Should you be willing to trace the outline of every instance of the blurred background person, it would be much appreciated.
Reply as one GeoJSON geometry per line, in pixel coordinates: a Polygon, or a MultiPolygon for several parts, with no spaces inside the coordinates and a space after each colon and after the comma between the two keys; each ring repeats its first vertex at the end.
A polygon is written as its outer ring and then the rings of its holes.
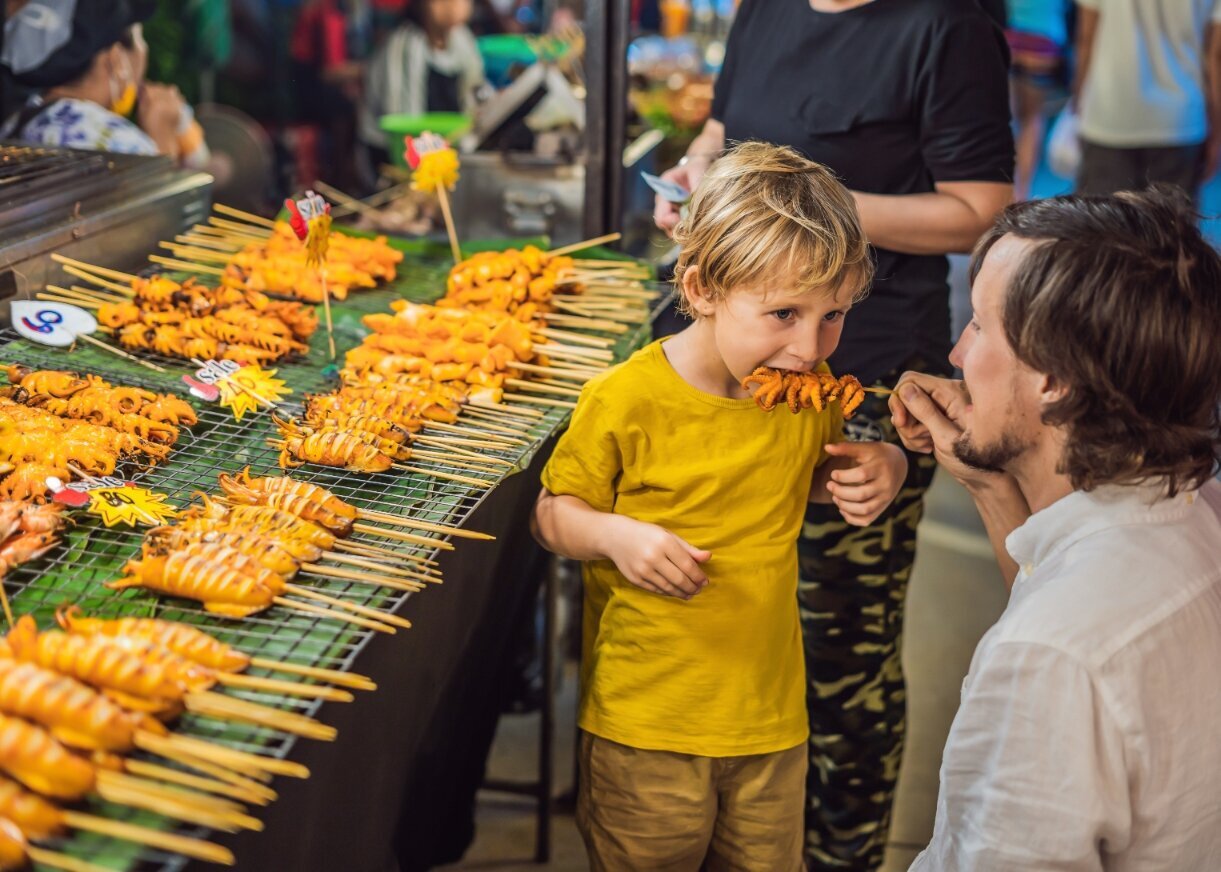
{"type": "Polygon", "coordinates": [[[192,167],[206,166],[209,156],[202,132],[190,108],[176,87],[147,81],[148,47],[143,38],[142,23],[155,12],[155,3],[144,0],[66,0],[60,16],[52,16],[42,4],[26,3],[6,22],[4,47],[0,63],[12,80],[37,92],[0,127],[0,137],[44,145],[150,155],[162,153],[192,167]]]}
{"type": "Polygon", "coordinates": [[[1010,77],[1013,109],[1016,125],[1015,199],[1022,200],[1029,198],[1033,176],[1040,161],[1046,126],[1045,111],[1051,93],[1063,78],[1067,59],[1069,0],[1006,0],[1007,21],[1006,36],[1011,55],[1010,77]]]}
{"type": "Polygon", "coordinates": [[[1076,192],[1103,195],[1122,190],[1143,188],[1158,182],[1175,184],[1197,199],[1201,184],[1215,172],[1221,136],[1218,127],[1221,93],[1221,4],[1215,0],[1077,0],[1079,11],[1077,42],[1077,74],[1072,94],[1080,116],[1082,152],[1076,192]]]}

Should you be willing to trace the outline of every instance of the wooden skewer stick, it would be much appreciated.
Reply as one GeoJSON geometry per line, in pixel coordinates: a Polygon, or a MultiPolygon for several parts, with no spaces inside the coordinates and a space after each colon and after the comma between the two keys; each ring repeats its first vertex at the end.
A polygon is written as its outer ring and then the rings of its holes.
{"type": "Polygon", "coordinates": [[[192,232],[235,243],[242,247],[252,244],[265,244],[268,238],[253,230],[249,231],[215,227],[209,224],[203,225],[196,224],[191,228],[192,232]]]}
{"type": "Polygon", "coordinates": [[[505,393],[505,399],[514,401],[539,405],[550,406],[570,409],[574,409],[578,406],[575,402],[553,399],[542,397],[536,397],[523,394],[517,394],[505,393]]]}
{"type": "Polygon", "coordinates": [[[375,557],[398,563],[406,562],[410,563],[417,555],[405,554],[365,543],[357,543],[346,541],[335,542],[334,550],[359,555],[367,559],[375,557]]]}
{"type": "MultiPolygon", "coordinates": [[[[418,592],[426,587],[428,582],[439,584],[442,580],[439,575],[428,573],[404,570],[404,577],[391,577],[388,582],[381,582],[381,586],[389,587],[407,592],[418,592]]],[[[367,577],[359,579],[346,579],[344,575],[337,574],[343,570],[330,571],[334,568],[324,567],[328,572],[312,573],[308,574],[318,574],[326,577],[337,578],[365,583],[369,583],[367,577]]]]}
{"type": "Polygon", "coordinates": [[[157,255],[150,255],[148,259],[152,262],[185,272],[209,275],[224,276],[225,270],[220,268],[172,258],[168,258],[157,255]]]}
{"type": "Polygon", "coordinates": [[[264,658],[252,658],[250,662],[252,667],[315,678],[333,684],[346,686],[355,689],[371,691],[378,689],[373,679],[358,674],[264,658]]]}
{"type": "Polygon", "coordinates": [[[46,290],[63,296],[79,298],[95,306],[104,303],[120,304],[130,302],[130,298],[110,294],[77,285],[66,287],[48,284],[46,290]]]}
{"type": "Polygon", "coordinates": [[[491,488],[494,483],[456,474],[443,473],[424,469],[419,467],[400,464],[392,464],[392,468],[411,473],[465,484],[486,489],[491,488]]]}
{"type": "Polygon", "coordinates": [[[471,435],[508,445],[528,446],[530,442],[510,435],[502,435],[516,432],[508,429],[488,426],[476,428],[439,422],[430,422],[425,426],[425,431],[433,430],[460,435],[471,435]]]}
{"type": "Polygon", "coordinates": [[[173,239],[177,242],[194,247],[211,249],[231,254],[243,247],[238,243],[230,243],[222,241],[219,237],[201,236],[189,234],[180,234],[173,239]]]}
{"type": "Polygon", "coordinates": [[[504,416],[510,418],[544,418],[544,413],[538,411],[508,406],[502,403],[494,404],[471,401],[467,403],[467,407],[487,414],[504,416]]]}
{"type": "Polygon", "coordinates": [[[231,255],[221,253],[211,250],[182,245],[171,242],[161,241],[158,246],[171,251],[177,257],[192,258],[197,261],[227,264],[231,259],[231,255]]]}
{"type": "Polygon", "coordinates": [[[582,392],[566,387],[560,387],[548,382],[541,381],[532,381],[510,378],[505,380],[505,384],[526,391],[555,394],[563,396],[579,397],[582,392]]]}
{"type": "Polygon", "coordinates": [[[547,256],[555,257],[582,250],[606,243],[616,241],[621,238],[621,233],[615,232],[585,240],[546,252],[547,256]]]}
{"type": "Polygon", "coordinates": [[[202,759],[176,748],[169,751],[163,751],[160,755],[183,766],[205,774],[218,781],[225,783],[258,797],[257,804],[264,805],[278,798],[278,794],[263,782],[272,778],[271,774],[257,769],[250,773],[251,777],[240,774],[232,769],[202,759]]]}
{"type": "Polygon", "coordinates": [[[133,362],[161,373],[168,372],[164,368],[150,361],[146,361],[131,354],[123,350],[95,338],[88,334],[78,333],[74,337],[88,343],[130,360],[133,362]]]}
{"type": "MultiPolygon", "coordinates": [[[[342,554],[334,552],[329,552],[326,559],[337,563],[375,571],[393,574],[407,574],[408,570],[397,567],[380,564],[363,559],[352,554],[342,554]]],[[[433,568],[436,562],[414,554],[400,553],[398,557],[405,560],[409,566],[426,567],[432,571],[437,572],[441,571],[433,568]]]]}
{"type": "Polygon", "coordinates": [[[567,344],[586,345],[602,348],[612,348],[615,344],[613,340],[594,336],[588,336],[572,332],[549,328],[541,328],[536,332],[545,338],[557,340],[567,344]]]}
{"type": "Polygon", "coordinates": [[[35,299],[72,305],[82,308],[95,310],[99,308],[102,303],[96,302],[86,302],[78,298],[71,296],[62,296],[57,294],[44,292],[36,292],[35,299]]]}
{"type": "Polygon", "coordinates": [[[865,392],[885,396],[895,393],[893,388],[866,386],[862,388],[865,392]]]}
{"type": "Polygon", "coordinates": [[[219,764],[238,771],[248,771],[304,779],[310,776],[308,768],[296,762],[274,758],[217,745],[197,738],[176,734],[161,736],[140,729],[135,735],[136,745],[142,749],[174,759],[168,751],[182,751],[200,759],[219,764]]]}
{"type": "Polygon", "coordinates": [[[208,823],[231,832],[241,829],[262,830],[262,823],[245,814],[242,806],[219,797],[184,791],[123,773],[99,768],[95,787],[98,796],[122,804],[153,811],[162,815],[193,823],[208,823]]]}
{"type": "Polygon", "coordinates": [[[240,219],[246,222],[259,225],[267,228],[274,229],[276,225],[276,221],[219,203],[213,203],[213,211],[221,214],[240,219]]]}
{"type": "Polygon", "coordinates": [[[335,210],[331,213],[337,217],[337,213],[342,210],[349,212],[357,211],[375,218],[380,217],[380,212],[373,206],[351,196],[317,178],[313,185],[314,189],[339,205],[340,209],[335,210]]]}
{"type": "Polygon", "coordinates": [[[590,374],[572,369],[556,367],[545,367],[532,364],[511,361],[507,364],[508,368],[534,374],[543,375],[553,379],[570,380],[582,385],[592,377],[590,374]]]}
{"type": "Polygon", "coordinates": [[[24,848],[26,856],[29,860],[40,865],[66,872],[112,872],[107,868],[57,852],[39,847],[32,844],[26,844],[24,848]]]}
{"type": "Polygon", "coordinates": [[[588,309],[573,303],[566,303],[556,300],[554,304],[557,310],[572,315],[584,317],[599,323],[611,322],[629,325],[643,323],[648,317],[644,314],[638,315],[630,313],[597,309],[588,309]]]}
{"type": "Polygon", "coordinates": [[[499,432],[509,432],[528,437],[533,427],[537,422],[508,417],[495,414],[483,414],[482,410],[468,404],[464,409],[459,421],[474,427],[493,427],[499,432]]]}
{"type": "Polygon", "coordinates": [[[389,513],[370,510],[360,510],[360,516],[369,520],[400,525],[432,532],[440,533],[461,538],[489,541],[496,539],[493,535],[451,526],[421,521],[412,518],[393,515],[389,513]]]}
{"type": "Polygon", "coordinates": [[[293,734],[325,741],[332,741],[337,735],[337,729],[305,716],[261,705],[231,696],[207,692],[187,694],[184,699],[188,711],[214,718],[240,721],[270,728],[293,734]]]}
{"type": "MultiPolygon", "coordinates": [[[[476,453],[464,450],[469,447],[486,448],[492,450],[505,450],[503,445],[492,441],[455,436],[437,437],[420,436],[416,435],[411,439],[412,443],[454,450],[458,454],[466,456],[485,457],[476,453]]],[[[513,464],[501,460],[500,465],[512,466],[513,464]]]]}
{"type": "Polygon", "coordinates": [[[248,790],[223,780],[203,777],[172,768],[133,758],[124,759],[124,770],[131,774],[203,791],[262,806],[268,805],[271,800],[262,793],[248,790]]]}
{"type": "Polygon", "coordinates": [[[332,606],[404,629],[410,629],[412,625],[408,620],[387,612],[345,601],[339,598],[323,594],[313,590],[296,585],[286,585],[286,590],[296,595],[326,603],[332,606]]]}
{"type": "Polygon", "coordinates": [[[134,298],[135,292],[130,284],[122,284],[111,281],[69,264],[63,264],[62,267],[65,272],[98,287],[112,291],[127,300],[134,298]]]}
{"type": "Polygon", "coordinates": [[[354,698],[350,692],[320,685],[313,685],[235,673],[220,672],[217,676],[218,683],[224,686],[245,689],[264,691],[289,696],[297,696],[315,698],[338,702],[351,702],[354,698]]]}
{"type": "Polygon", "coordinates": [[[389,634],[396,634],[395,628],[383,622],[366,619],[340,611],[330,610],[282,597],[274,597],[272,601],[276,604],[294,610],[353,624],[368,629],[389,634]]]}
{"type": "Polygon", "coordinates": [[[588,316],[567,314],[560,312],[548,312],[538,316],[547,322],[576,329],[588,329],[620,334],[627,333],[629,329],[627,325],[622,323],[594,318],[588,316]]]}
{"type": "Polygon", "coordinates": [[[257,237],[263,240],[269,239],[273,234],[273,230],[264,228],[254,227],[248,223],[231,221],[215,217],[210,215],[208,222],[212,226],[223,229],[236,231],[240,233],[257,237]]]}
{"type": "Polygon", "coordinates": [[[62,810],[63,823],[71,828],[145,845],[207,862],[231,866],[236,862],[231,851],[223,846],[197,839],[164,832],[133,824],[111,820],[93,815],[70,810],[62,810]]]}
{"type": "Polygon", "coordinates": [[[409,459],[413,458],[457,469],[494,474],[500,471],[487,464],[487,461],[478,462],[468,459],[461,460],[455,459],[453,455],[447,455],[419,449],[411,448],[407,457],[401,459],[409,459]]]}
{"type": "Polygon", "coordinates": [[[315,564],[302,567],[301,574],[315,577],[340,579],[360,583],[386,587],[406,592],[413,592],[422,589],[423,585],[409,578],[400,578],[388,576],[374,576],[334,567],[327,567],[315,564]]]}
{"type": "Polygon", "coordinates": [[[570,351],[546,346],[535,346],[540,353],[551,359],[574,362],[580,362],[582,366],[592,369],[605,369],[611,365],[608,361],[594,360],[586,356],[574,353],[570,351]]]}
{"type": "MultiPolygon", "coordinates": [[[[498,460],[480,452],[450,444],[446,446],[445,456],[449,459],[480,463],[486,466],[499,466],[500,470],[485,469],[484,472],[501,472],[514,466],[507,461],[498,460]]],[[[420,455],[423,459],[435,458],[439,453],[427,450],[420,455]]],[[[426,446],[430,444],[425,437],[416,437],[415,442],[426,446]]],[[[402,460],[407,460],[419,451],[417,447],[412,447],[408,456],[404,456],[402,460]]],[[[498,445],[493,445],[488,450],[505,450],[506,446],[498,445]]]]}
{"type": "Polygon", "coordinates": [[[352,526],[355,531],[403,542],[433,547],[447,551],[455,550],[455,546],[448,541],[399,531],[382,529],[365,523],[357,522],[352,526]]]}
{"type": "Polygon", "coordinates": [[[534,349],[548,356],[557,356],[556,352],[562,352],[578,359],[584,359],[588,361],[587,366],[598,366],[595,361],[610,362],[615,358],[613,352],[608,349],[589,348],[553,342],[535,344],[534,349]]]}
{"type": "Polygon", "coordinates": [[[455,227],[448,199],[448,194],[444,184],[438,184],[436,190],[451,248],[451,252],[455,265],[461,262],[462,258],[455,227]]]}
{"type": "Polygon", "coordinates": [[[137,278],[135,275],[91,264],[70,258],[53,251],[51,255],[52,260],[63,265],[70,265],[89,272],[93,274],[129,284],[137,278]]]}

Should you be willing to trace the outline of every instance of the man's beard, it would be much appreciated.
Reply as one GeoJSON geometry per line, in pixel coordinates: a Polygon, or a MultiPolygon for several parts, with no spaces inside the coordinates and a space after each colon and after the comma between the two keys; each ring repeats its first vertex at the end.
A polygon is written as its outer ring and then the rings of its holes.
{"type": "Polygon", "coordinates": [[[1030,447],[1008,431],[998,440],[990,445],[978,446],[971,442],[969,433],[964,433],[954,441],[952,448],[954,456],[964,464],[975,469],[995,473],[1005,472],[1013,461],[1030,447]]]}

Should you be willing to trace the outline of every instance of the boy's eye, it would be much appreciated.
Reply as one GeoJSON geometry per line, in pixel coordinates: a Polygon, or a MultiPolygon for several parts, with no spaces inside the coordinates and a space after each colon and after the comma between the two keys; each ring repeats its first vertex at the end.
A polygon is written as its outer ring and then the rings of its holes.
{"type": "Polygon", "coordinates": [[[824,320],[831,323],[835,323],[843,318],[846,313],[842,311],[835,311],[827,313],[824,317],[824,320]]]}
{"type": "Polygon", "coordinates": [[[789,322],[795,319],[797,313],[795,309],[788,308],[774,311],[772,315],[782,322],[789,322]]]}

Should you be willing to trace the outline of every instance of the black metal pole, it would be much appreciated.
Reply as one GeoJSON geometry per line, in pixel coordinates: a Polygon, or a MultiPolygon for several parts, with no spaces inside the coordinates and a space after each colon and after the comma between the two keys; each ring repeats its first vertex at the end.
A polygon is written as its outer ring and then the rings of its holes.
{"type": "Polygon", "coordinates": [[[626,135],[627,83],[626,55],[629,37],[629,0],[585,0],[586,61],[586,162],[584,236],[592,237],[621,228],[623,171],[621,157],[626,135]]]}

